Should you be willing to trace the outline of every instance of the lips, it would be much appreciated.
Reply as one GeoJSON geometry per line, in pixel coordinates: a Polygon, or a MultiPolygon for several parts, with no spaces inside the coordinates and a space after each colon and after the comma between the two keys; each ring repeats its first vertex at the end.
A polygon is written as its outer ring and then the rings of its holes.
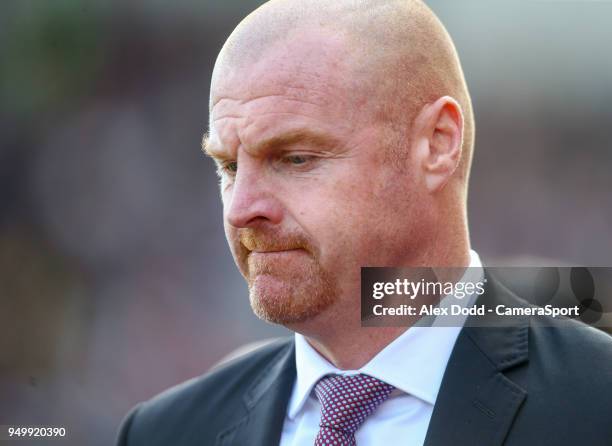
{"type": "Polygon", "coordinates": [[[262,251],[260,250],[248,252],[248,257],[255,259],[255,258],[268,259],[281,259],[284,257],[295,256],[299,252],[304,252],[304,250],[298,248],[296,249],[272,250],[268,250],[262,251]]]}
{"type": "Polygon", "coordinates": [[[291,248],[293,249],[289,249],[269,250],[254,250],[249,253],[256,254],[267,254],[280,253],[303,250],[300,248],[291,248]]]}
{"type": "Polygon", "coordinates": [[[251,251],[247,254],[247,258],[253,260],[259,259],[262,260],[273,260],[275,261],[279,260],[292,258],[301,254],[299,253],[305,253],[304,249],[298,248],[293,249],[273,250],[257,250],[251,251]]]}

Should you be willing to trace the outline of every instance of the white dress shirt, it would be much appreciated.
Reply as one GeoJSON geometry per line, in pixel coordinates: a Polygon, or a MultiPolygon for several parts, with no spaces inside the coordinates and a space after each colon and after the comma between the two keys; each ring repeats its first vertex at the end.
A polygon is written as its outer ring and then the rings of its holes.
{"type": "MultiPolygon", "coordinates": [[[[297,375],[288,406],[281,437],[280,446],[312,446],[319,429],[321,407],[313,389],[319,379],[328,374],[348,375],[363,373],[379,379],[396,387],[393,393],[365,421],[355,434],[357,446],[386,445],[404,445],[417,446],[423,444],[444,373],[455,342],[465,320],[454,320],[456,326],[445,326],[436,319],[432,327],[412,326],[389,344],[359,370],[339,370],[316,351],[302,335],[295,333],[296,365],[297,375]]],[[[460,281],[481,281],[483,276],[482,264],[476,251],[470,251],[470,267],[460,281]]],[[[477,296],[473,295],[460,300],[462,305],[471,306],[477,296]]],[[[443,298],[439,306],[444,306],[449,300],[443,298]]],[[[452,303],[457,304],[458,300],[454,299],[452,303]]]]}

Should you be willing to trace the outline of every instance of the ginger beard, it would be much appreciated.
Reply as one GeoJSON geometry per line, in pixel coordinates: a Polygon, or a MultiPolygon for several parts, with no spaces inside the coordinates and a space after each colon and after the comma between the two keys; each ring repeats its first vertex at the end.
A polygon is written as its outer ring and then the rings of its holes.
{"type": "Polygon", "coordinates": [[[238,252],[240,269],[248,284],[250,303],[255,315],[268,322],[284,325],[304,322],[317,316],[336,301],[339,295],[337,284],[333,277],[322,265],[308,239],[302,233],[280,234],[268,233],[264,234],[248,228],[239,231],[240,248],[238,252]]]}

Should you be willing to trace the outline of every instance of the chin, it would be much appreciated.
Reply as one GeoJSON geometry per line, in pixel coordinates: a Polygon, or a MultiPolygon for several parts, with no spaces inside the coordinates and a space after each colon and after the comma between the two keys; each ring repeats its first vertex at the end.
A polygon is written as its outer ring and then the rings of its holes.
{"type": "Polygon", "coordinates": [[[249,294],[251,306],[254,312],[260,319],[274,324],[287,325],[302,323],[312,319],[319,315],[335,301],[337,294],[324,283],[315,277],[305,280],[289,282],[270,275],[258,275],[249,285],[249,294]]]}

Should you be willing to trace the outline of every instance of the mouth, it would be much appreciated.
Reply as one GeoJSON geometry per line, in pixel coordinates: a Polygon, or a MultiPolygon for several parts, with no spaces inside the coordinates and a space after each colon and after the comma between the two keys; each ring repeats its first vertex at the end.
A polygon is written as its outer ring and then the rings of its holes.
{"type": "Polygon", "coordinates": [[[260,258],[281,258],[286,257],[293,256],[300,253],[300,252],[304,253],[305,251],[300,248],[295,248],[293,249],[283,249],[261,250],[257,250],[249,251],[247,257],[260,258]]]}
{"type": "Polygon", "coordinates": [[[248,253],[252,254],[250,253],[257,254],[263,254],[282,253],[287,252],[298,251],[303,250],[300,248],[294,248],[290,249],[280,249],[260,250],[253,250],[248,253]]]}

